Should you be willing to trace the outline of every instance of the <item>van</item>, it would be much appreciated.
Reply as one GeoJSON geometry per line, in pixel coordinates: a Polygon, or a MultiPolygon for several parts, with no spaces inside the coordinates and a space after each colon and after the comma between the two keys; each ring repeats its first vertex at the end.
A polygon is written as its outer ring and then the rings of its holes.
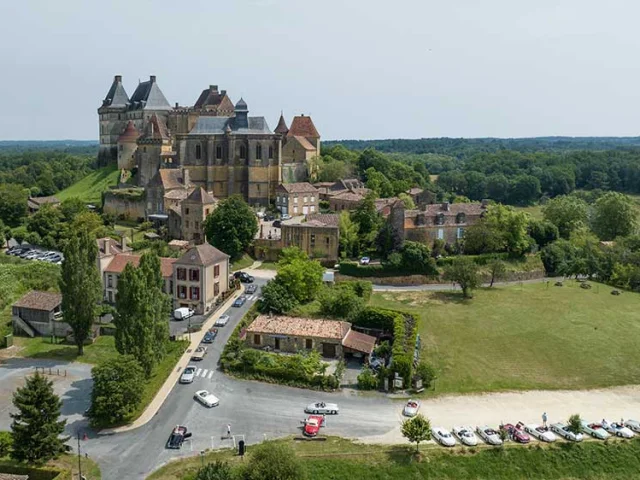
{"type": "Polygon", "coordinates": [[[176,309],[174,312],[174,318],[177,320],[183,320],[188,318],[194,315],[194,310],[184,307],[183,307],[176,309]]]}

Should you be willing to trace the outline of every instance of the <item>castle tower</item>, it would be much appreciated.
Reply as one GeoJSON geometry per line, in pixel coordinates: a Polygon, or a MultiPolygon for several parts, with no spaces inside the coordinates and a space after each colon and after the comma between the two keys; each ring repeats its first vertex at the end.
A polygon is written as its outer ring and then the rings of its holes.
{"type": "Polygon", "coordinates": [[[138,184],[145,188],[149,182],[159,170],[162,163],[162,158],[163,154],[170,154],[172,150],[171,138],[164,122],[156,113],[153,113],[146,124],[143,134],[136,140],[137,148],[135,156],[136,162],[138,169],[138,184]]]}
{"type": "Polygon", "coordinates": [[[111,86],[98,110],[99,120],[99,134],[100,142],[98,157],[98,163],[101,165],[116,164],[118,158],[117,145],[118,138],[123,132],[127,123],[126,118],[126,113],[130,103],[129,98],[124,88],[121,75],[115,75],[111,86]]]}
{"type": "Polygon", "coordinates": [[[137,140],[140,136],[140,132],[136,128],[130,119],[125,129],[118,139],[117,144],[118,149],[117,160],[119,170],[125,169],[128,170],[132,169],[135,165],[135,153],[137,149],[137,140]]]}
{"type": "MultiPolygon", "coordinates": [[[[290,127],[287,131],[283,139],[282,158],[283,165],[282,174],[283,183],[291,183],[308,181],[313,172],[314,164],[313,159],[320,155],[320,136],[311,118],[302,114],[294,117],[290,127]]],[[[286,125],[281,117],[284,127],[286,125]]]]}
{"type": "Polygon", "coordinates": [[[236,103],[234,111],[235,112],[234,125],[234,130],[243,129],[249,129],[248,120],[248,107],[246,102],[242,98],[236,103]]]}
{"type": "Polygon", "coordinates": [[[283,115],[282,111],[277,125],[274,131],[274,132],[283,136],[283,140],[285,140],[287,134],[289,130],[289,129],[286,124],[286,122],[283,116],[283,115]]]}

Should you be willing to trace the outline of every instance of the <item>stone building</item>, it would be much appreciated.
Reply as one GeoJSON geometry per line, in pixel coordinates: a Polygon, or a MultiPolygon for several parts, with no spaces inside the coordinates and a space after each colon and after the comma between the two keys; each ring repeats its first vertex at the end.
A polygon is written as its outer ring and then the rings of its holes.
{"type": "Polygon", "coordinates": [[[118,137],[117,144],[117,164],[119,170],[125,169],[126,170],[130,170],[137,166],[135,156],[137,149],[137,141],[140,136],[140,132],[136,128],[132,120],[130,120],[127,125],[123,133],[118,137]]]}
{"type": "Polygon", "coordinates": [[[197,244],[201,244],[206,240],[203,232],[204,222],[206,218],[214,209],[216,205],[216,199],[201,187],[197,187],[193,191],[181,204],[181,239],[197,244]]]}
{"type": "Polygon", "coordinates": [[[339,215],[331,214],[309,214],[304,219],[296,218],[282,222],[281,229],[281,240],[282,248],[296,246],[305,252],[309,257],[334,263],[338,260],[339,242],[339,215]]]}
{"type": "Polygon", "coordinates": [[[318,191],[314,186],[307,182],[280,184],[276,190],[276,199],[275,204],[277,209],[283,214],[287,214],[291,216],[313,214],[319,212],[319,198],[318,191]]]}
{"type": "Polygon", "coordinates": [[[320,155],[320,136],[311,118],[303,114],[294,117],[290,128],[287,127],[286,122],[282,114],[281,115],[276,128],[274,132],[282,136],[282,181],[286,183],[292,183],[305,181],[309,178],[313,167],[312,163],[312,159],[320,155]]]}
{"type": "Polygon", "coordinates": [[[353,192],[354,191],[343,191],[329,197],[329,208],[331,211],[338,212],[345,210],[349,211],[357,208],[364,199],[366,197],[362,194],[353,192]]]}
{"type": "Polygon", "coordinates": [[[23,296],[12,305],[12,320],[14,331],[18,332],[22,331],[33,337],[34,335],[47,336],[51,335],[62,336],[66,336],[69,329],[69,325],[61,321],[62,317],[61,307],[62,297],[61,293],[38,291],[30,291],[23,296]]]}
{"type": "Polygon", "coordinates": [[[27,205],[29,214],[32,214],[36,212],[44,205],[58,206],[61,203],[59,199],[54,196],[47,196],[43,197],[30,197],[27,201],[27,205]]]}
{"type": "Polygon", "coordinates": [[[174,207],[179,208],[181,204],[195,188],[190,179],[188,169],[183,168],[179,169],[165,169],[158,170],[147,186],[146,191],[146,205],[147,215],[154,214],[167,214],[170,208],[174,207]]]}

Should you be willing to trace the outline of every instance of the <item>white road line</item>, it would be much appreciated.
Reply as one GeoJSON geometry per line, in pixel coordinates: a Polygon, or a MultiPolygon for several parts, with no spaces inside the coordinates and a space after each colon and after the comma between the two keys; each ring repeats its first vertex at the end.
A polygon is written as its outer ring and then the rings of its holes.
{"type": "Polygon", "coordinates": [[[211,370],[208,375],[208,378],[211,379],[214,372],[215,371],[211,370]]]}
{"type": "Polygon", "coordinates": [[[208,372],[208,370],[206,369],[204,369],[201,376],[204,378],[205,378],[208,372]]]}
{"type": "Polygon", "coordinates": [[[202,369],[198,368],[195,374],[195,376],[199,376],[202,369]]]}

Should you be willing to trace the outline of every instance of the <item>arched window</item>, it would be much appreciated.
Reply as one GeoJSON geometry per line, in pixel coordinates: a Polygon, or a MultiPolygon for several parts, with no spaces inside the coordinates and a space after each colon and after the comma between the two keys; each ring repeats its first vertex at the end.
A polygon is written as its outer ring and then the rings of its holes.
{"type": "Polygon", "coordinates": [[[456,223],[460,224],[466,222],[466,217],[465,213],[461,212],[457,214],[456,219],[456,223]]]}
{"type": "Polygon", "coordinates": [[[273,159],[273,155],[274,151],[273,146],[269,146],[268,153],[268,157],[269,159],[273,159]]]}
{"type": "Polygon", "coordinates": [[[241,145],[239,151],[240,160],[241,159],[245,159],[246,157],[246,147],[243,145],[241,145]]]}
{"type": "Polygon", "coordinates": [[[219,145],[217,146],[216,147],[216,159],[222,159],[223,152],[222,147],[223,146],[219,145]]]}
{"type": "Polygon", "coordinates": [[[198,143],[195,147],[195,158],[199,160],[200,158],[201,160],[202,152],[201,145],[199,144],[198,143]]]}
{"type": "Polygon", "coordinates": [[[257,160],[261,160],[262,158],[262,145],[258,144],[257,146],[256,144],[256,158],[257,160]]]}

